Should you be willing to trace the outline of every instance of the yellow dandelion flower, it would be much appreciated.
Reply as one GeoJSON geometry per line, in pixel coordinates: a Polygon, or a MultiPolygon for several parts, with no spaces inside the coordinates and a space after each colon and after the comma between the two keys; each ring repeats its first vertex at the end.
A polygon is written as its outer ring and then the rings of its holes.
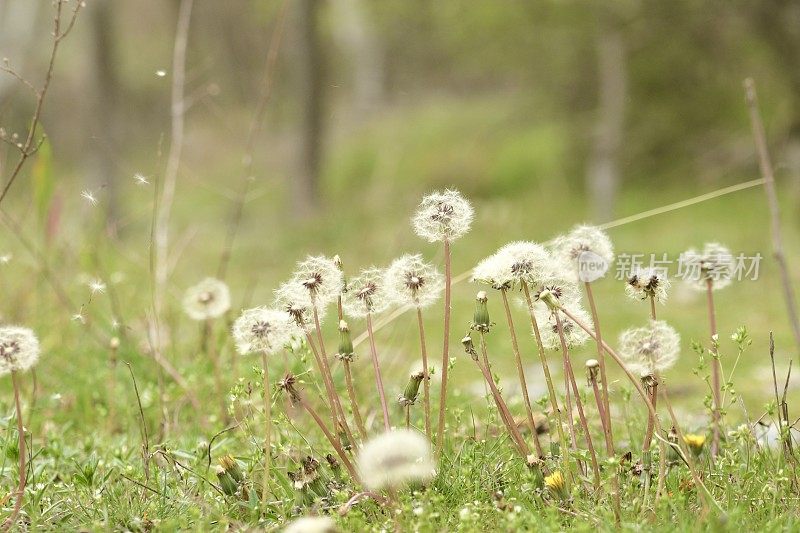
{"type": "Polygon", "coordinates": [[[697,434],[686,434],[683,438],[686,444],[695,456],[698,456],[702,451],[704,444],[706,440],[706,436],[697,434]]]}

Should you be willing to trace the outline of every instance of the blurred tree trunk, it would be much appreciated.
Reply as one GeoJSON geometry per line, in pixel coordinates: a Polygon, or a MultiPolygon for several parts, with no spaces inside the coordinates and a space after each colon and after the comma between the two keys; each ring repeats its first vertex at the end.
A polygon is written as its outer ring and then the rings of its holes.
{"type": "Polygon", "coordinates": [[[116,233],[116,221],[119,216],[119,203],[118,199],[119,179],[116,162],[118,155],[118,128],[119,78],[116,68],[112,0],[98,0],[90,5],[89,11],[91,31],[92,63],[94,70],[95,92],[90,110],[93,126],[92,142],[96,148],[90,152],[91,178],[91,187],[95,188],[104,187],[106,203],[107,227],[111,233],[116,233]]]}
{"type": "Polygon", "coordinates": [[[347,61],[352,70],[354,89],[354,105],[356,111],[369,112],[380,104],[384,97],[384,72],[383,53],[380,40],[373,30],[373,25],[369,19],[369,14],[363,0],[338,0],[331,5],[334,11],[334,35],[347,55],[347,61]]]}
{"type": "Polygon", "coordinates": [[[292,197],[294,212],[298,218],[307,217],[312,213],[318,202],[318,186],[322,151],[323,57],[320,42],[318,18],[321,5],[321,0],[296,0],[294,7],[294,30],[295,40],[293,69],[296,73],[295,90],[300,107],[299,156],[296,174],[292,180],[292,197]]]}
{"type": "Polygon", "coordinates": [[[610,220],[613,215],[616,197],[620,180],[619,159],[624,132],[625,104],[627,89],[627,81],[624,46],[621,34],[617,30],[606,29],[600,33],[597,44],[598,74],[598,100],[597,121],[595,127],[592,154],[587,168],[586,183],[593,219],[598,222],[610,220]]]}

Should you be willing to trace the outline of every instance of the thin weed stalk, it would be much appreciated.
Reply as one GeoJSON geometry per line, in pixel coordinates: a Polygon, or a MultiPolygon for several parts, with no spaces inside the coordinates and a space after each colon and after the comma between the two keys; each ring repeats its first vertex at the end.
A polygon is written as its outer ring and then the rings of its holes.
{"type": "Polygon", "coordinates": [[[262,490],[261,492],[262,504],[266,503],[269,490],[271,459],[271,443],[272,427],[271,404],[271,388],[267,352],[262,350],[261,355],[263,378],[262,377],[265,424],[264,459],[264,472],[262,482],[262,490]]]}
{"type": "Polygon", "coordinates": [[[417,305],[417,320],[420,343],[420,347],[423,369],[423,400],[425,431],[426,436],[430,442],[432,438],[430,401],[430,378],[427,353],[426,340],[421,308],[417,305]]]}
{"type": "Polygon", "coordinates": [[[385,431],[389,431],[391,428],[386,397],[375,343],[371,313],[367,313],[366,317],[367,329],[369,341],[371,357],[375,377],[376,385],[379,395],[382,411],[385,431]]]}
{"type": "Polygon", "coordinates": [[[713,293],[713,279],[708,278],[706,282],[707,307],[710,332],[711,344],[710,350],[712,355],[711,368],[711,383],[713,404],[712,415],[713,432],[711,448],[711,453],[712,459],[715,458],[719,450],[721,423],[721,371],[717,343],[717,332],[716,317],[713,293]]]}
{"type": "Polygon", "coordinates": [[[445,286],[443,328],[443,347],[441,371],[442,379],[440,394],[439,411],[438,416],[436,456],[438,460],[441,457],[443,449],[447,392],[449,361],[449,348],[452,278],[451,265],[451,247],[449,239],[445,239],[443,244],[444,250],[445,274],[445,286]]]}

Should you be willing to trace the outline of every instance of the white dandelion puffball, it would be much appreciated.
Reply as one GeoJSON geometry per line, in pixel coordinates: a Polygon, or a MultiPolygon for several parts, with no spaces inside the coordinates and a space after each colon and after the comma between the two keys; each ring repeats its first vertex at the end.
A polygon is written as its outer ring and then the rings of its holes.
{"type": "Polygon", "coordinates": [[[473,269],[470,281],[487,285],[498,290],[511,288],[513,278],[511,273],[511,269],[513,264],[513,257],[509,254],[502,254],[498,252],[480,261],[473,269]]]}
{"type": "Polygon", "coordinates": [[[27,328],[15,326],[0,327],[0,376],[13,372],[25,371],[35,365],[38,360],[40,353],[40,348],[38,340],[33,331],[27,328]]]}
{"type": "Polygon", "coordinates": [[[390,300],[400,305],[409,305],[421,308],[426,308],[438,300],[444,287],[443,277],[434,266],[424,261],[420,254],[406,254],[393,261],[385,272],[385,286],[390,300]]]}
{"type": "MultiPolygon", "coordinates": [[[[543,348],[547,350],[561,350],[562,348],[557,322],[553,313],[545,307],[535,307],[535,316],[540,333],[543,348]]],[[[568,317],[560,312],[560,316],[566,345],[571,348],[583,345],[589,340],[590,335],[568,317]]],[[[577,304],[572,304],[569,308],[569,312],[590,328],[593,327],[591,318],[586,311],[577,304]]]]}
{"type": "Polygon", "coordinates": [[[335,522],[330,517],[324,516],[307,516],[296,519],[291,522],[283,529],[283,533],[337,533],[335,522]]]}
{"type": "Polygon", "coordinates": [[[504,245],[497,254],[509,256],[510,265],[510,277],[514,283],[525,283],[530,286],[535,286],[544,284],[555,275],[554,268],[554,260],[550,253],[541,245],[530,241],[517,241],[504,245]]]}
{"type": "Polygon", "coordinates": [[[702,252],[692,248],[681,254],[680,259],[681,265],[684,270],[684,279],[689,282],[690,287],[700,291],[707,291],[707,281],[712,280],[712,290],[722,289],[731,283],[735,268],[734,258],[728,248],[716,242],[705,243],[702,252]]]}
{"type": "Polygon", "coordinates": [[[470,203],[456,190],[448,189],[442,192],[437,191],[424,197],[412,219],[413,230],[419,236],[429,242],[454,241],[468,232],[474,217],[474,211],[470,203]]]}
{"type": "Polygon", "coordinates": [[[574,307],[580,307],[581,292],[579,287],[572,277],[568,277],[554,277],[550,279],[544,284],[532,287],[532,299],[534,309],[548,309],[547,305],[541,298],[546,292],[551,294],[562,307],[567,307],[571,309],[574,307]]]}
{"type": "Polygon", "coordinates": [[[238,352],[243,355],[256,352],[274,353],[290,343],[293,335],[297,331],[297,327],[289,314],[282,310],[272,309],[264,307],[245,309],[232,325],[232,334],[238,352]]]}
{"type": "Polygon", "coordinates": [[[603,276],[614,261],[614,249],[611,240],[603,230],[595,226],[583,225],[577,225],[568,234],[554,238],[551,247],[554,257],[567,268],[571,269],[575,275],[582,281],[593,281],[603,276]]]}
{"type": "Polygon", "coordinates": [[[183,308],[187,315],[194,320],[205,320],[219,317],[225,313],[230,309],[230,293],[228,287],[223,281],[209,277],[186,290],[183,301],[183,308]]]}
{"type": "Polygon", "coordinates": [[[312,301],[311,296],[307,288],[301,283],[294,279],[280,285],[275,291],[275,302],[274,307],[288,314],[298,327],[305,331],[315,327],[314,316],[315,308],[321,324],[325,313],[325,308],[315,307],[312,301]]]}
{"type": "Polygon", "coordinates": [[[423,435],[415,431],[406,429],[397,429],[382,434],[370,440],[359,450],[357,459],[358,469],[363,482],[367,489],[377,491],[386,488],[397,489],[414,482],[424,482],[432,478],[435,474],[435,464],[432,456],[430,444],[423,435]]]}
{"type": "Polygon", "coordinates": [[[387,309],[391,302],[387,291],[385,270],[373,267],[361,271],[358,277],[349,280],[347,291],[344,295],[343,304],[344,311],[349,315],[355,317],[363,317],[369,314],[377,314],[387,309]]]}
{"type": "Polygon", "coordinates": [[[667,300],[671,283],[668,278],[665,271],[652,268],[638,268],[633,270],[626,282],[625,291],[628,297],[632,299],[645,300],[652,297],[656,302],[663,303],[667,300]]]}
{"type": "Polygon", "coordinates": [[[665,322],[656,320],[651,322],[645,327],[628,329],[619,336],[619,350],[622,357],[631,370],[637,371],[641,374],[646,375],[659,373],[673,366],[677,359],[680,351],[680,336],[677,331],[665,322]]]}
{"type": "Polygon", "coordinates": [[[309,256],[303,261],[298,263],[292,279],[304,287],[308,292],[315,305],[319,308],[326,306],[337,299],[342,293],[344,286],[344,275],[334,259],[323,256],[309,256]]]}

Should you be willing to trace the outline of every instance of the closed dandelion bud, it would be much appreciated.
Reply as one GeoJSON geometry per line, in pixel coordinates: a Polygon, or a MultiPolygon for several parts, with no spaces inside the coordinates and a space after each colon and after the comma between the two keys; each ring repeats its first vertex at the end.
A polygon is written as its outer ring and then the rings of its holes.
{"type": "Polygon", "coordinates": [[[548,288],[544,288],[537,294],[538,300],[544,302],[548,307],[551,311],[559,309],[561,305],[557,296],[553,291],[548,288]]]}
{"type": "Polygon", "coordinates": [[[423,372],[418,372],[410,375],[409,380],[403,394],[397,399],[401,406],[413,405],[416,401],[419,393],[420,384],[424,378],[423,372]]]}
{"type": "Polygon", "coordinates": [[[236,460],[230,455],[225,455],[219,459],[220,466],[224,469],[225,472],[230,475],[233,480],[237,483],[240,483],[244,481],[244,476],[236,460]]]}
{"type": "Polygon", "coordinates": [[[225,494],[229,496],[235,495],[237,491],[237,483],[227,471],[222,467],[222,466],[218,466],[214,469],[220,484],[220,487],[225,494]]]}
{"type": "Polygon", "coordinates": [[[489,317],[488,306],[487,304],[488,298],[486,291],[479,291],[476,296],[476,305],[473,320],[472,329],[482,332],[489,332],[491,325],[489,317]]]}
{"type": "Polygon", "coordinates": [[[346,321],[342,320],[339,323],[340,341],[337,356],[342,361],[352,362],[354,358],[354,350],[351,338],[349,327],[346,321]]]}
{"type": "Polygon", "coordinates": [[[464,347],[466,353],[470,355],[474,359],[472,360],[477,360],[478,357],[474,345],[471,335],[467,335],[462,338],[461,342],[464,347]]]}
{"type": "Polygon", "coordinates": [[[692,434],[686,434],[683,438],[685,443],[695,457],[698,457],[702,452],[706,439],[706,435],[692,434]]]}
{"type": "Polygon", "coordinates": [[[544,478],[544,483],[546,488],[561,499],[566,499],[568,495],[566,485],[565,479],[560,471],[555,471],[544,478]]]}
{"type": "Polygon", "coordinates": [[[587,379],[590,383],[597,380],[598,375],[600,368],[599,362],[595,359],[588,359],[585,364],[587,375],[587,379]]]}
{"type": "Polygon", "coordinates": [[[341,471],[341,466],[338,460],[329,452],[325,457],[329,467],[336,477],[338,478],[341,471]]]}

